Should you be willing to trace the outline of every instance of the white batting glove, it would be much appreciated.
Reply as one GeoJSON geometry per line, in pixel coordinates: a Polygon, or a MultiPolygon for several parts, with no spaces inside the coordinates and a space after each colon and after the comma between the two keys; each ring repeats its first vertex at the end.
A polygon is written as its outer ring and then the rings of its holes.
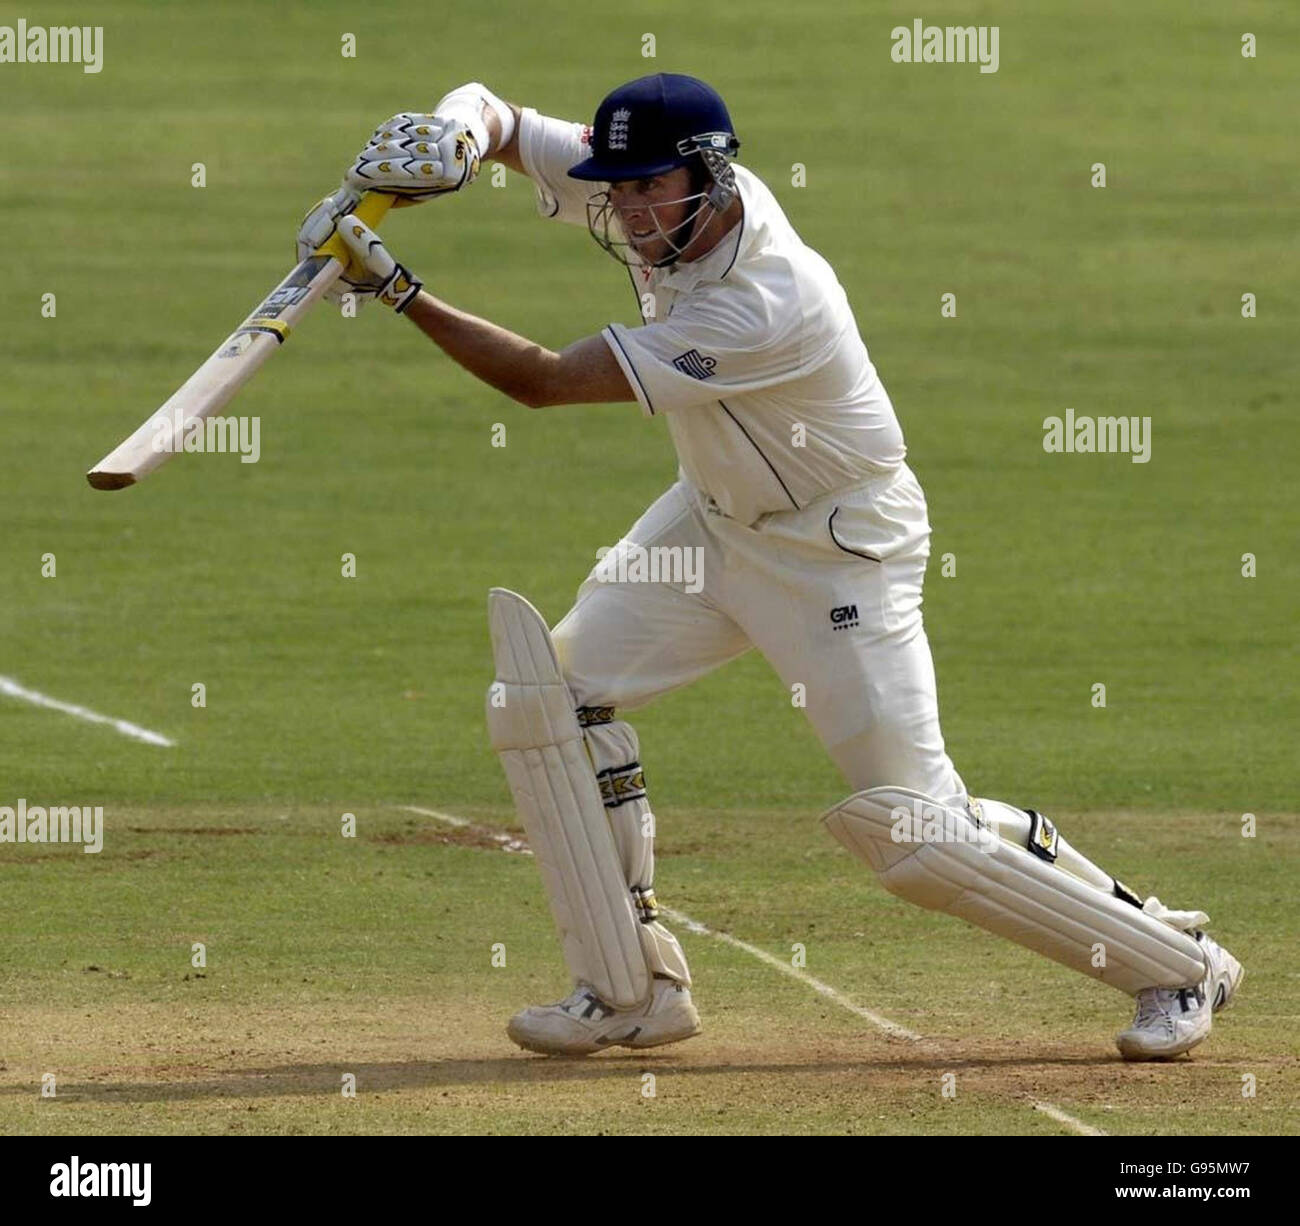
{"type": "Polygon", "coordinates": [[[338,221],[338,231],[353,257],[348,270],[350,275],[354,265],[364,269],[365,280],[350,283],[359,301],[372,297],[399,313],[403,313],[422,289],[422,282],[407,269],[392,258],[379,236],[355,215],[349,213],[338,221]]]}
{"type": "MultiPolygon", "coordinates": [[[[307,258],[333,234],[339,218],[349,214],[358,204],[360,195],[345,186],[317,203],[304,217],[297,235],[296,252],[299,263],[307,258]]],[[[330,301],[340,301],[346,292],[355,292],[356,283],[366,281],[370,274],[359,264],[352,260],[344,273],[325,294],[330,301]]]]}
{"type": "Polygon", "coordinates": [[[376,130],[345,176],[345,185],[358,193],[370,190],[386,192],[413,203],[458,190],[472,182],[479,172],[481,152],[478,141],[464,122],[431,114],[401,113],[393,117],[376,130]]]}

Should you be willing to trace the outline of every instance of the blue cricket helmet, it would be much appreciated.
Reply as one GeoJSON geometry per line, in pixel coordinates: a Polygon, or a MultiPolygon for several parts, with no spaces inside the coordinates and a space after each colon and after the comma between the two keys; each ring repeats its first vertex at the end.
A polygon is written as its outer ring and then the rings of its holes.
{"type": "Polygon", "coordinates": [[[679,74],[661,73],[636,79],[610,92],[598,107],[592,131],[592,155],[569,169],[568,175],[579,180],[607,182],[652,177],[692,163],[694,157],[702,161],[716,182],[725,178],[726,163],[740,149],[724,99],[710,86],[697,78],[679,74]]]}

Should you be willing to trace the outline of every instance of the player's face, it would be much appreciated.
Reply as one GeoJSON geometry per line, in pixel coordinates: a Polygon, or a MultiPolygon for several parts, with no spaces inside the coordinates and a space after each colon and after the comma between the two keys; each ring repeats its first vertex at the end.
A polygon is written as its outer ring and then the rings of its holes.
{"type": "Polygon", "coordinates": [[[690,172],[685,168],[677,168],[667,173],[647,178],[612,183],[609,190],[610,201],[618,213],[626,238],[643,261],[653,263],[667,258],[674,250],[664,237],[669,236],[681,247],[690,233],[676,234],[678,227],[699,208],[700,199],[692,194],[690,172]]]}

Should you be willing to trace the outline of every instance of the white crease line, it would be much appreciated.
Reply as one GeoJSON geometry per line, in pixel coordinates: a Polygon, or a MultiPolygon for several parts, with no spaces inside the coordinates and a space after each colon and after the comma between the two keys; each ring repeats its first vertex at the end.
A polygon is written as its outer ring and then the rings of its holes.
{"type": "Polygon", "coordinates": [[[401,805],[401,809],[420,815],[431,817],[457,827],[467,827],[471,825],[468,819],[426,808],[410,805],[401,805]]]}
{"type": "MultiPolygon", "coordinates": [[[[697,934],[710,936],[741,950],[805,984],[893,1037],[913,1041],[919,1040],[922,1036],[873,1011],[857,1005],[837,990],[804,971],[785,962],[764,950],[725,933],[713,929],[672,908],[660,907],[661,911],[674,922],[697,934]]],[[[471,827],[472,823],[461,817],[436,810],[403,804],[402,809],[459,827],[471,827]]],[[[505,845],[519,843],[516,839],[483,829],[486,834],[505,845]]]]}
{"type": "Polygon", "coordinates": [[[806,984],[849,1011],[873,1024],[892,1037],[918,1042],[922,1036],[870,1010],[857,1005],[835,989],[802,970],[759,948],[723,932],[712,929],[671,908],[661,907],[661,911],[675,922],[698,934],[712,936],[759,959],[768,965],[806,984]]]}
{"type": "Polygon", "coordinates": [[[524,842],[506,834],[475,825],[467,819],[430,809],[404,804],[401,809],[423,816],[431,817],[460,828],[469,828],[486,836],[501,846],[504,851],[532,856],[532,852],[524,842]]]}
{"type": "MultiPolygon", "coordinates": [[[[712,936],[755,957],[766,964],[806,984],[835,1003],[876,1026],[892,1037],[918,1042],[924,1037],[872,1011],[857,1005],[837,990],[760,948],[709,927],[672,908],[660,907],[661,912],[678,924],[699,935],[712,936]]],[[[1104,1136],[1108,1134],[1073,1117],[1051,1103],[1034,1099],[1032,1107],[1081,1135],[1090,1136],[1104,1136]]],[[[462,827],[473,825],[467,819],[435,810],[408,805],[399,807],[411,812],[462,827]]],[[[492,834],[498,841],[507,840],[508,836],[492,834]]]]}
{"type": "Polygon", "coordinates": [[[31,704],[71,715],[87,722],[108,725],[121,734],[146,743],[166,747],[174,747],[175,742],[160,734],[146,729],[128,721],[103,715],[80,705],[61,701],[24,687],[10,677],[0,676],[0,692],[31,704]]]}
{"type": "Polygon", "coordinates": [[[1034,1109],[1045,1114],[1054,1120],[1072,1129],[1080,1135],[1093,1136],[1104,1136],[1109,1135],[1102,1130],[1089,1125],[1068,1114],[1050,1103],[1035,1100],[1033,1104],[1034,1109]]]}

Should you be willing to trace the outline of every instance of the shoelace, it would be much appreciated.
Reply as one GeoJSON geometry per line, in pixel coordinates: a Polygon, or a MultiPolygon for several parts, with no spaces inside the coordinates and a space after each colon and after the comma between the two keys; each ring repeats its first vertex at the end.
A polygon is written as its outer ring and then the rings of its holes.
{"type": "Polygon", "coordinates": [[[555,1003],[558,1007],[567,1010],[573,1006],[586,1003],[589,995],[595,997],[590,988],[584,984],[579,984],[567,997],[555,1003]]]}
{"type": "Polygon", "coordinates": [[[1133,1024],[1134,1028],[1141,1029],[1149,1027],[1152,1023],[1163,1022],[1168,1028],[1172,1028],[1174,1019],[1169,1006],[1178,993],[1154,989],[1139,995],[1138,1010],[1133,1024]]]}

